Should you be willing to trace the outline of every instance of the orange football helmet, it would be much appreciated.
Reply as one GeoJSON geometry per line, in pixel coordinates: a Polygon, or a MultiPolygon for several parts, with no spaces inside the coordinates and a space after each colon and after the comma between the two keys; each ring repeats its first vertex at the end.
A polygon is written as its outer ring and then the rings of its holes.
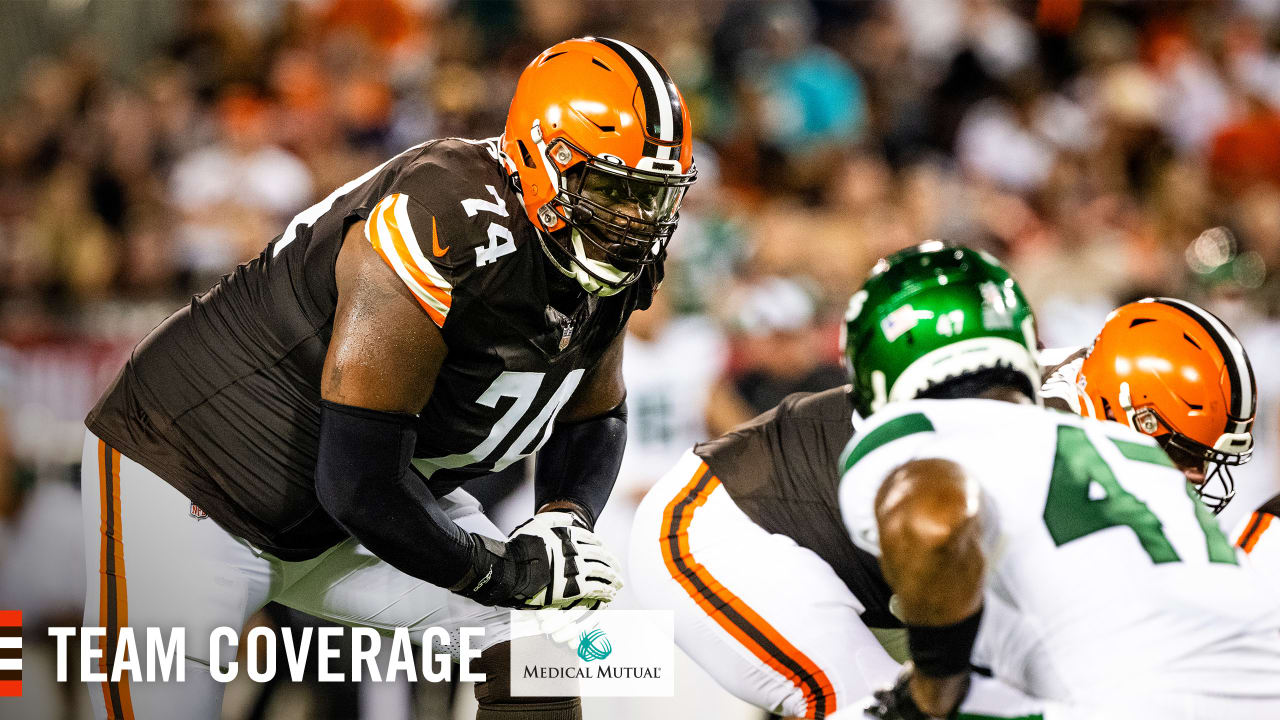
{"type": "Polygon", "coordinates": [[[677,224],[679,207],[685,190],[695,179],[689,113],[678,90],[661,65],[649,53],[617,40],[590,37],[563,41],[545,50],[521,73],[502,137],[502,149],[515,165],[526,213],[537,228],[548,257],[563,274],[575,278],[589,292],[604,295],[616,293],[664,258],[666,245],[677,224]]]}
{"type": "Polygon", "coordinates": [[[1113,310],[1084,359],[1076,384],[1089,401],[1082,403],[1082,414],[1118,421],[1155,438],[1185,475],[1205,504],[1218,514],[1236,493],[1230,467],[1248,462],[1253,448],[1252,426],[1256,411],[1256,389],[1253,372],[1243,345],[1220,319],[1192,303],[1170,298],[1148,298],[1113,310]]]}

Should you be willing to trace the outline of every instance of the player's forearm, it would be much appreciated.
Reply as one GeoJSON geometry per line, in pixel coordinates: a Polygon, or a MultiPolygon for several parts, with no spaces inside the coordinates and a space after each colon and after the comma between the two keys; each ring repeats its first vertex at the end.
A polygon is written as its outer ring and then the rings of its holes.
{"type": "Polygon", "coordinates": [[[915,669],[910,682],[911,695],[922,710],[939,717],[948,715],[964,697],[968,687],[970,656],[981,618],[985,561],[981,543],[981,522],[971,484],[956,464],[940,460],[914,460],[895,470],[883,485],[877,499],[876,513],[881,542],[883,572],[897,599],[900,616],[907,627],[909,645],[915,669]]]}
{"type": "Polygon", "coordinates": [[[538,453],[535,476],[535,501],[538,510],[566,509],[578,512],[587,526],[592,527],[606,504],[620,469],[626,442],[626,406],[623,402],[603,415],[580,422],[557,424],[547,442],[538,453]]]}
{"type": "Polygon", "coordinates": [[[451,520],[423,483],[409,473],[408,468],[416,438],[411,416],[362,409],[325,402],[322,407],[320,442],[315,488],[322,507],[346,530],[370,551],[405,573],[443,587],[453,587],[472,571],[475,544],[471,536],[451,520]]]}
{"type": "Polygon", "coordinates": [[[913,460],[893,472],[882,487],[876,502],[876,515],[882,547],[881,566],[886,579],[897,597],[902,620],[908,624],[940,626],[958,622],[978,611],[982,602],[985,561],[982,549],[981,522],[968,480],[960,468],[947,460],[913,460]]]}

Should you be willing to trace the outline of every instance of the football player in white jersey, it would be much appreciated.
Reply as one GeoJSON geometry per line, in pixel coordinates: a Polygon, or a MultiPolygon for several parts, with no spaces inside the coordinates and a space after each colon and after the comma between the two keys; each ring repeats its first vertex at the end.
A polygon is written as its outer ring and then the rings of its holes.
{"type": "MultiPolygon", "coordinates": [[[[1191,303],[1170,298],[1148,298],[1113,310],[1094,342],[1088,348],[1057,353],[1060,357],[1045,361],[1054,351],[1041,352],[1041,364],[1049,367],[1042,391],[1046,405],[1092,417],[1117,421],[1155,438],[1185,475],[1201,499],[1217,515],[1236,494],[1231,468],[1249,461],[1253,448],[1252,430],[1257,408],[1256,384],[1250,360],[1237,336],[1218,317],[1191,303]]],[[[1280,496],[1275,496],[1241,521],[1228,536],[1258,564],[1266,565],[1280,577],[1280,532],[1273,531],[1273,522],[1280,513],[1280,496]]]]}
{"type": "Polygon", "coordinates": [[[1092,344],[1067,356],[1049,372],[1042,389],[1046,405],[1091,417],[1119,422],[1154,438],[1184,474],[1200,498],[1218,515],[1236,494],[1231,468],[1249,461],[1253,447],[1252,429],[1257,407],[1256,383],[1249,358],[1240,340],[1219,318],[1193,303],[1177,299],[1158,297],[1127,304],[1111,312],[1092,344]]]}
{"type": "Polygon", "coordinates": [[[995,658],[1002,667],[1021,667],[1021,677],[1001,677],[1046,704],[1039,710],[1028,697],[979,713],[988,717],[1226,720],[1280,717],[1280,599],[1236,550],[1154,438],[1116,423],[1098,423],[1038,407],[1033,319],[1014,283],[988,257],[931,242],[882,261],[851,307],[847,345],[857,410],[872,414],[847,448],[839,495],[842,514],[854,544],[878,556],[906,629],[913,663],[893,689],[876,695],[868,716],[884,718],[975,717],[965,698],[983,680],[969,671],[975,639],[1010,632],[1002,623],[982,622],[984,604],[1011,606],[1017,612],[1017,658],[995,658]]]}

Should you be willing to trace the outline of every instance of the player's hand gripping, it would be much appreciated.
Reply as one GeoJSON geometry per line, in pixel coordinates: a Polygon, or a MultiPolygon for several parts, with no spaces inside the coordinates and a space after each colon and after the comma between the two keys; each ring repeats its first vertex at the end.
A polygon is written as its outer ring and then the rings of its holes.
{"type": "Polygon", "coordinates": [[[910,686],[911,675],[915,671],[909,662],[900,674],[896,683],[891,687],[875,691],[870,701],[864,701],[864,717],[879,720],[944,720],[955,716],[954,710],[943,718],[936,718],[923,712],[916,703],[911,693],[910,686]]]}
{"type": "Polygon", "coordinates": [[[595,534],[581,524],[576,515],[566,511],[550,511],[538,513],[516,529],[508,542],[526,542],[535,538],[542,541],[550,568],[549,581],[524,604],[529,607],[564,607],[580,600],[608,603],[623,585],[618,570],[618,561],[595,534]]]}
{"type": "Polygon", "coordinates": [[[611,601],[622,586],[617,561],[595,534],[583,527],[571,512],[552,511],[539,513],[516,529],[505,544],[475,534],[478,566],[464,587],[454,590],[483,604],[519,608],[565,607],[583,600],[593,606],[611,601]]]}

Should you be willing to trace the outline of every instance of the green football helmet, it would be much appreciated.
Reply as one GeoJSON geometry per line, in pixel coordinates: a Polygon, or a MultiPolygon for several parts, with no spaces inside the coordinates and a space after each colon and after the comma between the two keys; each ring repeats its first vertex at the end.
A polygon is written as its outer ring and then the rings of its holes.
{"type": "Polygon", "coordinates": [[[1040,387],[1040,371],[1036,358],[1036,333],[1033,315],[1019,286],[995,258],[984,252],[931,240],[879,260],[862,287],[850,300],[841,339],[847,368],[852,385],[855,409],[864,417],[890,402],[915,398],[941,382],[983,370],[1005,368],[1027,375],[1032,389],[1040,387]]]}

